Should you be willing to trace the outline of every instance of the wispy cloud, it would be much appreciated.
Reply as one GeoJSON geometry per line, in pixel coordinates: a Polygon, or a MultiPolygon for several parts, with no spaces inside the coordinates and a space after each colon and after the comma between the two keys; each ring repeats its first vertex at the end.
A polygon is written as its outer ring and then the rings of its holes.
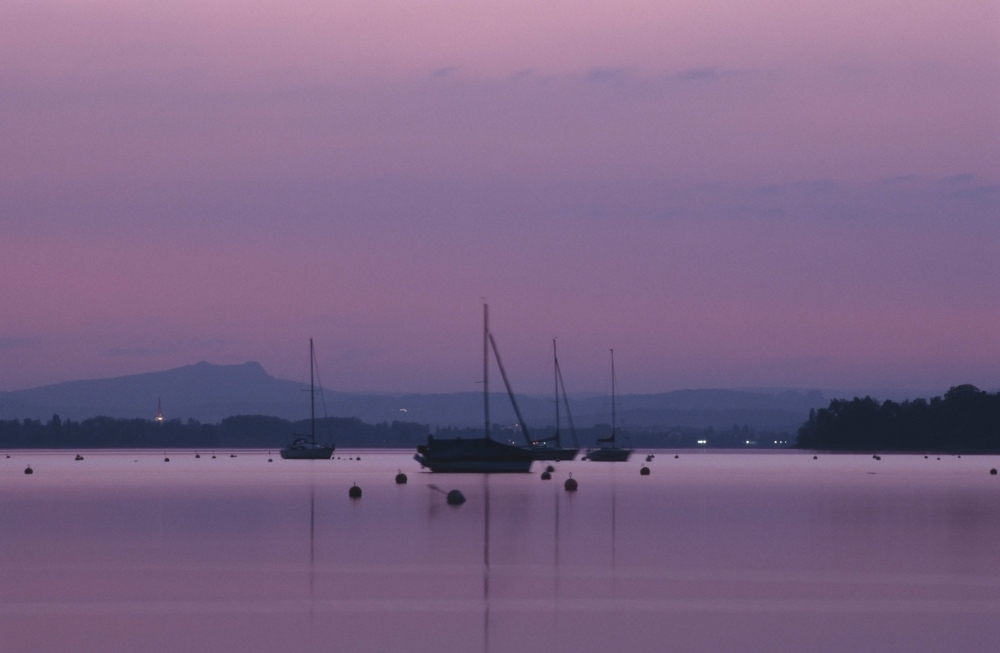
{"type": "Polygon", "coordinates": [[[585,78],[591,82],[598,83],[619,82],[628,78],[634,70],[633,68],[623,67],[594,67],[589,70],[585,78]]]}
{"type": "Polygon", "coordinates": [[[431,76],[438,79],[443,79],[448,77],[458,70],[459,66],[449,66],[436,69],[431,72],[431,76]]]}
{"type": "Polygon", "coordinates": [[[27,348],[34,343],[33,339],[22,337],[6,337],[0,336],[0,351],[4,351],[27,348]]]}

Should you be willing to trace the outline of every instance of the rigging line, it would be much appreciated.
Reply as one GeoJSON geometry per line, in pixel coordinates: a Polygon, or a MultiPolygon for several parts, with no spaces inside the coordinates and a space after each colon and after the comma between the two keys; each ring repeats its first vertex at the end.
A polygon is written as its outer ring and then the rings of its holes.
{"type": "Polygon", "coordinates": [[[500,357],[496,343],[492,333],[488,333],[488,337],[491,344],[504,382],[511,402],[519,423],[523,435],[529,446],[533,444],[526,424],[520,411],[500,357]]]}
{"type": "Polygon", "coordinates": [[[332,438],[332,433],[327,408],[325,401],[325,394],[323,390],[323,386],[319,369],[318,358],[314,353],[313,355],[317,381],[319,386],[319,393],[321,397],[321,403],[323,408],[324,420],[324,424],[327,430],[328,438],[332,438]]]}
{"type": "Polygon", "coordinates": [[[573,446],[579,448],[580,445],[574,423],[572,418],[568,401],[568,396],[565,387],[560,367],[557,360],[556,363],[556,368],[561,388],[566,413],[573,439],[573,446]]]}

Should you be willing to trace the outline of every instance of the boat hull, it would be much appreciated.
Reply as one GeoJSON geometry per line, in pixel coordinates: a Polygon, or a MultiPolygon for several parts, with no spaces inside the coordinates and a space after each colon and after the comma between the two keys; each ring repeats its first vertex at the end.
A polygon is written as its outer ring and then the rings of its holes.
{"type": "Polygon", "coordinates": [[[580,449],[547,447],[536,447],[528,450],[532,453],[534,460],[545,461],[571,461],[575,459],[580,449]]]}
{"type": "Polygon", "coordinates": [[[316,446],[318,447],[305,449],[289,448],[285,448],[280,451],[280,455],[282,459],[297,460],[329,460],[332,456],[334,452],[334,447],[328,447],[316,446]]]}
{"type": "Polygon", "coordinates": [[[474,439],[454,439],[442,440],[429,437],[427,444],[419,447],[414,459],[433,472],[456,473],[528,473],[534,459],[529,451],[524,448],[504,444],[486,438],[474,439]]]}
{"type": "Polygon", "coordinates": [[[591,450],[586,453],[583,459],[598,462],[624,462],[628,460],[632,452],[632,449],[616,448],[607,447],[609,448],[600,448],[591,450]]]}

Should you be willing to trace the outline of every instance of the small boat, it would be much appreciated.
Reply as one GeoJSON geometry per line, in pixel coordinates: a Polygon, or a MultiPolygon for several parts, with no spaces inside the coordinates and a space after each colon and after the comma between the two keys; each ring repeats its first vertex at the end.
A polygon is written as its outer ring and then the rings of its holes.
{"type": "Polygon", "coordinates": [[[316,442],[315,431],[315,392],[314,373],[315,357],[312,339],[310,337],[310,388],[311,410],[311,430],[309,436],[303,435],[295,438],[293,442],[280,450],[281,459],[329,460],[332,456],[335,449],[334,444],[321,445],[316,442]]]}
{"type": "Polygon", "coordinates": [[[579,445],[572,419],[557,355],[556,340],[553,339],[554,372],[555,378],[555,407],[556,411],[555,432],[553,438],[533,442],[530,450],[534,456],[535,460],[550,461],[569,461],[574,460],[579,451],[579,445]],[[560,427],[560,387],[562,391],[562,396],[574,443],[576,448],[563,448],[560,427]],[[554,446],[550,443],[554,442],[554,446]]]}
{"type": "Polygon", "coordinates": [[[484,393],[485,437],[468,439],[436,439],[430,434],[425,445],[418,446],[414,459],[423,467],[429,468],[433,472],[474,473],[528,473],[535,458],[530,446],[532,443],[501,361],[495,341],[488,328],[488,305],[484,305],[484,393]],[[489,394],[488,378],[489,352],[491,345],[498,364],[523,435],[529,446],[514,446],[490,439],[489,394]]]}
{"type": "Polygon", "coordinates": [[[628,460],[632,452],[632,449],[621,448],[616,445],[616,415],[615,392],[615,378],[613,348],[611,354],[612,380],[612,432],[609,437],[598,439],[598,447],[587,451],[583,459],[598,462],[623,462],[628,460]]]}

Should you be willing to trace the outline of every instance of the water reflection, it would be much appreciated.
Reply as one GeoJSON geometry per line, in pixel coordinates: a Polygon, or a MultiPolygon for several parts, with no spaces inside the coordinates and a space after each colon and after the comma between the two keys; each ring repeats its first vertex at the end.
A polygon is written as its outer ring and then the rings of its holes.
{"type": "Polygon", "coordinates": [[[22,462],[0,458],[0,559],[0,652],[48,650],[103,651],[114,645],[137,653],[189,650],[241,651],[382,650],[585,652],[607,650],[720,652],[785,650],[910,652],[991,650],[1000,633],[1000,555],[1000,482],[987,473],[998,461],[970,457],[933,463],[886,456],[872,476],[872,461],[856,457],[709,455],[668,459],[640,480],[638,465],[561,463],[557,479],[572,471],[581,488],[574,494],[534,476],[419,476],[402,455],[364,454],[362,462],[333,461],[323,465],[266,464],[266,455],[221,453],[211,467],[181,454],[164,466],[161,454],[118,456],[87,454],[83,462],[32,453],[33,475],[24,476],[22,462]],[[468,495],[468,504],[448,507],[442,494],[422,487],[432,480],[468,495]],[[363,500],[350,501],[346,491],[354,481],[365,488],[363,500]],[[415,476],[408,486],[393,483],[399,467],[415,476]]]}

